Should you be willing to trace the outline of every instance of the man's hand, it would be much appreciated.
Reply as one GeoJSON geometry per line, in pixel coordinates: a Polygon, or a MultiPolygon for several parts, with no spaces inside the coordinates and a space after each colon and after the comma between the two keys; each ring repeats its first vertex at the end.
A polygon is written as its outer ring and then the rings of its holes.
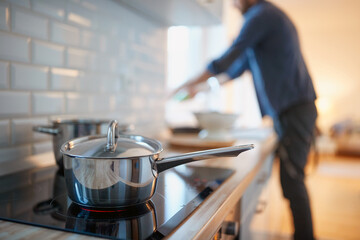
{"type": "Polygon", "coordinates": [[[170,98],[176,96],[180,94],[179,99],[179,101],[193,98],[200,90],[198,86],[209,78],[213,76],[210,72],[206,71],[203,72],[203,73],[196,77],[186,82],[182,85],[169,94],[168,98],[170,98]]]}

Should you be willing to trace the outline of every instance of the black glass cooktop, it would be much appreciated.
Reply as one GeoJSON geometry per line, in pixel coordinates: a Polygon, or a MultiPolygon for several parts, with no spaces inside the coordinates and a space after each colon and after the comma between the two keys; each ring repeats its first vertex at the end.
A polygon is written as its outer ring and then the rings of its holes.
{"type": "Polygon", "coordinates": [[[73,232],[106,238],[119,239],[160,239],[168,235],[183,221],[213,192],[229,177],[233,174],[233,170],[227,169],[199,167],[191,167],[182,165],[162,173],[159,177],[156,192],[150,201],[136,206],[117,208],[94,208],[77,205],[67,197],[64,176],[58,171],[56,166],[24,171],[0,177],[0,219],[2,219],[50,228],[60,230],[73,232]]]}

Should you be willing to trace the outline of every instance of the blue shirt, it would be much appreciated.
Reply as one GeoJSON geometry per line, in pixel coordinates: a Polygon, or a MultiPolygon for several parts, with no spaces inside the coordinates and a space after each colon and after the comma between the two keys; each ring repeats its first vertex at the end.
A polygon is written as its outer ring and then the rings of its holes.
{"type": "Polygon", "coordinates": [[[264,0],[260,0],[257,4],[251,7],[244,15],[244,24],[239,34],[227,51],[220,57],[211,62],[206,69],[213,74],[217,74],[225,72],[233,79],[239,76],[246,70],[250,70],[253,76],[255,88],[261,111],[263,115],[269,115],[273,117],[295,105],[316,100],[316,94],[312,82],[301,52],[298,35],[294,25],[285,13],[271,3],[264,0]]]}

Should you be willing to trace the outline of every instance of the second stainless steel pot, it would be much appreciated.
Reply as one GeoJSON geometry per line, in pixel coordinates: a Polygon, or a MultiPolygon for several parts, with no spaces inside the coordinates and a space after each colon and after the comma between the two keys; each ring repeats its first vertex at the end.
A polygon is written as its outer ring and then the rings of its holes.
{"type": "MultiPolygon", "coordinates": [[[[64,120],[58,119],[53,121],[51,126],[35,126],[32,130],[39,132],[49,134],[53,136],[52,140],[53,144],[53,151],[55,156],[56,162],[61,169],[63,169],[63,160],[62,155],[60,151],[62,144],[69,140],[80,137],[84,136],[101,134],[101,128],[108,124],[110,120],[85,119],[68,119],[64,120]]],[[[124,132],[132,128],[129,124],[124,124],[119,126],[119,131],[124,132]]]]}
{"type": "Polygon", "coordinates": [[[245,151],[252,149],[254,145],[245,145],[194,152],[160,159],[159,155],[162,150],[161,143],[156,140],[136,135],[128,135],[116,136],[116,129],[117,123],[114,121],[110,123],[107,137],[99,136],[91,136],[75,139],[67,142],[61,147],[61,151],[64,157],[65,177],[69,197],[74,201],[83,205],[99,207],[111,207],[132,205],[142,203],[150,199],[153,195],[155,191],[158,174],[170,168],[186,163],[205,159],[221,157],[234,157],[245,151]]]}

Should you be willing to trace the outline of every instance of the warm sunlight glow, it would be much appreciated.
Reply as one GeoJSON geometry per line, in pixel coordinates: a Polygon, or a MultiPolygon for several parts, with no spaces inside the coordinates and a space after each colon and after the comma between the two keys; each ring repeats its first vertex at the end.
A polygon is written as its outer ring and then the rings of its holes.
{"type": "Polygon", "coordinates": [[[316,104],[318,111],[320,115],[325,115],[331,113],[333,109],[333,105],[331,100],[329,98],[323,97],[321,97],[316,100],[316,104]]]}

